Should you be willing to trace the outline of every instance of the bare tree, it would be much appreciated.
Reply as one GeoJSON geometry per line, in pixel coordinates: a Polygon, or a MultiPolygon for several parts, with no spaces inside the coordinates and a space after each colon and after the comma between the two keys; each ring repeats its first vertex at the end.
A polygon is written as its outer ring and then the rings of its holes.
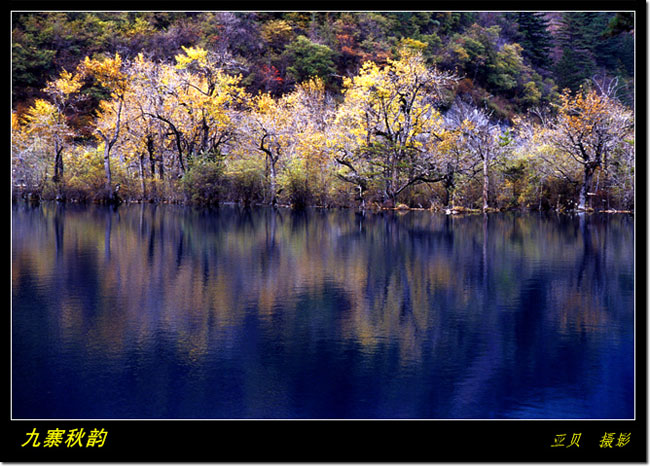
{"type": "Polygon", "coordinates": [[[446,115],[447,119],[461,131],[464,147],[474,160],[482,165],[483,184],[482,195],[482,207],[485,212],[489,207],[489,175],[491,167],[504,152],[504,148],[507,143],[507,138],[499,125],[491,122],[491,114],[462,99],[457,99],[446,115]]]}
{"type": "Polygon", "coordinates": [[[606,171],[612,164],[611,156],[621,151],[622,146],[630,143],[633,137],[634,120],[632,111],[613,98],[604,93],[600,94],[595,90],[581,90],[572,96],[567,89],[562,95],[557,119],[553,122],[549,135],[551,144],[582,167],[582,178],[579,191],[578,210],[587,209],[587,199],[594,175],[598,169],[606,171]]]}

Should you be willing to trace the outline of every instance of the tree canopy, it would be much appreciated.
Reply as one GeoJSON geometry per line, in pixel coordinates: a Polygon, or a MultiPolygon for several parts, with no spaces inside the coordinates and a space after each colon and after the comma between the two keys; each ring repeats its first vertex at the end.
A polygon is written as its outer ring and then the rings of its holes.
{"type": "Polygon", "coordinates": [[[449,206],[456,203],[482,209],[517,206],[585,209],[604,206],[629,210],[634,204],[634,140],[633,135],[634,23],[624,14],[591,12],[538,13],[458,12],[48,12],[19,12],[12,15],[12,154],[14,190],[47,198],[79,200],[156,200],[209,203],[227,201],[316,205],[449,206]]]}

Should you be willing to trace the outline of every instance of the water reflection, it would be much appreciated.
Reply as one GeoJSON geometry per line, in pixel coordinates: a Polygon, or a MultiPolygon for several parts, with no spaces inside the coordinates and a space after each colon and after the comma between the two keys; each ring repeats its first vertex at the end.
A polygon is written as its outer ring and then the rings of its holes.
{"type": "Polygon", "coordinates": [[[14,205],[12,225],[13,371],[13,417],[20,418],[629,418],[634,416],[634,313],[633,218],[626,216],[551,216],[508,214],[456,217],[420,212],[357,215],[354,211],[293,211],[228,207],[210,211],[168,206],[122,206],[118,210],[44,204],[36,208],[14,205]]]}

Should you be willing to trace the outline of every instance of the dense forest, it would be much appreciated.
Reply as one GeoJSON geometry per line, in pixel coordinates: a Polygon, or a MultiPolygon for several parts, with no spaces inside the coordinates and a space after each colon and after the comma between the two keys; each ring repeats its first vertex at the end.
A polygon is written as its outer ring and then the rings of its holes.
{"type": "Polygon", "coordinates": [[[374,208],[479,209],[634,210],[634,13],[555,12],[320,12],[16,12],[12,14],[12,196],[73,202],[171,202],[208,205],[221,203],[374,208]]]}

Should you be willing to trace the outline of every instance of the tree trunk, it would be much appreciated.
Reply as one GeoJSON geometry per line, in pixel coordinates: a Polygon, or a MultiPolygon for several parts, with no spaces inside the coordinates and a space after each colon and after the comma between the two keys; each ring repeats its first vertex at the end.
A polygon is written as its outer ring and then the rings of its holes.
{"type": "Polygon", "coordinates": [[[178,165],[181,175],[181,176],[185,174],[185,166],[183,162],[183,157],[182,150],[180,147],[180,142],[178,145],[178,165]]]}
{"type": "Polygon", "coordinates": [[[149,135],[147,135],[147,150],[149,158],[150,168],[150,179],[154,179],[156,170],[155,165],[154,146],[153,137],[149,135]]]}
{"type": "Polygon", "coordinates": [[[397,198],[399,186],[398,173],[397,169],[395,165],[396,162],[393,162],[391,177],[390,194],[391,207],[396,207],[397,203],[397,198]]]}
{"type": "Polygon", "coordinates": [[[488,161],[488,157],[484,155],[483,160],[483,189],[482,193],[483,207],[483,211],[486,211],[488,208],[488,196],[489,182],[488,161]]]}
{"type": "Polygon", "coordinates": [[[271,205],[275,206],[277,202],[276,191],[276,164],[279,158],[279,151],[275,156],[269,147],[265,147],[265,141],[269,134],[264,129],[264,133],[260,141],[259,149],[266,154],[265,161],[265,176],[268,168],[270,171],[270,187],[271,205]]]}
{"type": "Polygon", "coordinates": [[[104,166],[106,178],[106,192],[108,201],[112,203],[116,200],[115,193],[113,189],[110,165],[110,152],[113,146],[117,141],[119,136],[121,116],[121,112],[123,107],[123,100],[120,100],[117,112],[117,118],[113,134],[111,138],[99,131],[98,131],[104,141],[104,166]]]}
{"type": "Polygon", "coordinates": [[[445,209],[450,207],[451,195],[452,190],[454,186],[453,175],[447,175],[445,178],[444,188],[445,188],[444,201],[444,205],[445,209]]]}
{"type": "Polygon", "coordinates": [[[144,170],[144,153],[140,153],[139,158],[139,168],[142,194],[142,198],[143,200],[147,198],[146,191],[145,179],[144,170]]]}
{"type": "Polygon", "coordinates": [[[587,199],[589,187],[591,183],[595,169],[591,164],[586,164],[585,167],[584,174],[583,183],[580,189],[579,195],[579,199],[578,210],[586,210],[587,199]]]}
{"type": "Polygon", "coordinates": [[[394,190],[388,190],[388,189],[384,191],[384,207],[391,208],[395,207],[396,205],[396,196],[393,191],[394,190]]]}
{"type": "Polygon", "coordinates": [[[271,205],[274,206],[277,204],[277,197],[276,190],[277,192],[276,179],[276,165],[275,167],[276,161],[274,160],[270,160],[270,186],[271,194],[270,192],[271,198],[271,205]]]}
{"type": "Polygon", "coordinates": [[[60,149],[57,154],[57,173],[56,175],[58,180],[59,179],[63,176],[63,164],[62,153],[62,149],[60,149]]]}
{"type": "Polygon", "coordinates": [[[55,183],[59,183],[60,180],[63,174],[62,146],[60,146],[58,141],[55,141],[55,148],[54,173],[52,179],[55,183]]]}
{"type": "Polygon", "coordinates": [[[110,161],[110,153],[111,145],[106,140],[104,151],[104,166],[106,178],[106,184],[107,194],[110,200],[113,198],[112,178],[111,174],[110,161]]]}
{"type": "Polygon", "coordinates": [[[164,171],[164,163],[161,155],[159,162],[158,169],[158,171],[159,177],[162,182],[164,178],[165,169],[164,171]]]}

